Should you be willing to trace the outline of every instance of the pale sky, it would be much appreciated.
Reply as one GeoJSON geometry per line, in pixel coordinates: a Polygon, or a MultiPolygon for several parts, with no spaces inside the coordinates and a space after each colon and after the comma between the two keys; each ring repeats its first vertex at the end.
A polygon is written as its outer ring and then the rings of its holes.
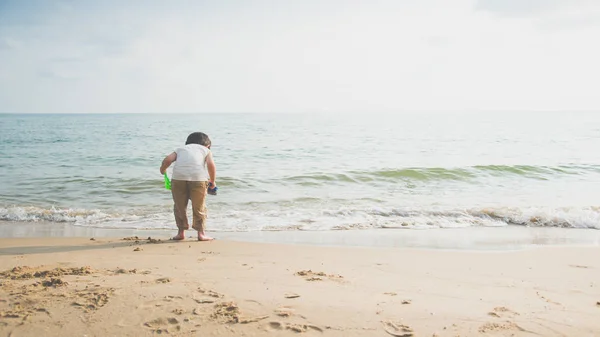
{"type": "Polygon", "coordinates": [[[28,113],[181,112],[356,112],[458,111],[600,110],[600,0],[588,0],[224,0],[121,0],[0,0],[0,112],[28,113]]]}

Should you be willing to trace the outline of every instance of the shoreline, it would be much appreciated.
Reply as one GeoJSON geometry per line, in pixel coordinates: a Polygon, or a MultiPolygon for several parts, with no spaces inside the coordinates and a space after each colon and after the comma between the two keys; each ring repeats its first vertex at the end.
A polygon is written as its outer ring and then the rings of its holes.
{"type": "MultiPolygon", "coordinates": [[[[505,227],[479,227],[424,229],[381,229],[318,231],[259,231],[237,232],[207,232],[218,240],[261,243],[310,245],[319,246],[347,247],[413,248],[442,250],[507,251],[549,246],[570,247],[600,247],[600,230],[588,229],[507,226],[505,227]]],[[[0,238],[117,238],[137,236],[141,238],[152,237],[167,240],[176,233],[176,228],[169,230],[160,229],[154,230],[120,229],[79,226],[67,223],[0,221],[0,238]]],[[[186,231],[186,241],[194,241],[195,230],[186,231]]]]}

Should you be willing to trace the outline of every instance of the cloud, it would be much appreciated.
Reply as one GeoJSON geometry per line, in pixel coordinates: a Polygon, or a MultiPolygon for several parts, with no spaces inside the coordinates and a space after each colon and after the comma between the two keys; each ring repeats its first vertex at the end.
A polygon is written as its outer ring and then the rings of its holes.
{"type": "Polygon", "coordinates": [[[551,27],[555,24],[558,28],[565,27],[565,28],[589,25],[595,25],[600,19],[600,3],[594,0],[528,0],[524,1],[518,0],[476,0],[474,8],[478,11],[487,12],[505,18],[535,18],[540,19],[540,25],[546,27],[551,27]]]}
{"type": "Polygon", "coordinates": [[[444,36],[429,36],[424,38],[429,45],[436,47],[442,47],[446,46],[450,43],[450,39],[448,37],[444,36]]]}
{"type": "Polygon", "coordinates": [[[589,28],[596,29],[600,26],[600,15],[597,13],[588,13],[581,15],[576,15],[564,16],[543,21],[539,23],[539,27],[543,29],[550,30],[560,31],[561,30],[578,30],[585,29],[589,28]]]}
{"type": "Polygon", "coordinates": [[[79,78],[77,75],[62,73],[58,71],[52,70],[42,70],[38,72],[39,77],[46,79],[55,80],[55,79],[62,80],[75,80],[79,78]]]}
{"type": "Polygon", "coordinates": [[[569,5],[569,3],[576,2],[579,0],[497,0],[477,0],[475,6],[476,10],[491,12],[491,13],[503,16],[508,16],[523,17],[535,15],[556,9],[561,6],[569,5]]]}
{"type": "Polygon", "coordinates": [[[20,44],[19,43],[19,42],[13,39],[9,38],[0,38],[0,50],[12,50],[18,48],[20,44]]]}
{"type": "Polygon", "coordinates": [[[340,0],[279,2],[264,0],[240,1],[194,1],[174,0],[167,6],[161,1],[126,1],[107,0],[95,2],[67,1],[42,1],[39,6],[19,6],[19,1],[0,9],[0,55],[0,111],[27,112],[308,112],[313,111],[398,113],[417,110],[560,109],[600,109],[600,103],[590,79],[600,78],[600,71],[596,65],[600,52],[594,42],[599,36],[593,22],[595,2],[585,2],[585,11],[590,17],[590,24],[579,24],[583,6],[571,6],[559,0],[538,1],[446,0],[349,2],[340,0]],[[567,27],[569,18],[579,27],[561,29],[560,22],[567,27]]]}

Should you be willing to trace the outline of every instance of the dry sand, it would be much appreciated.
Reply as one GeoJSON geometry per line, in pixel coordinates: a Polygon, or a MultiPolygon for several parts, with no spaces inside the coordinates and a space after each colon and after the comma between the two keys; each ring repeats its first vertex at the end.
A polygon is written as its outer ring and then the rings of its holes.
{"type": "Polygon", "coordinates": [[[304,246],[217,241],[213,242],[140,240],[63,238],[0,239],[0,336],[147,336],[159,334],[173,336],[541,336],[600,336],[600,247],[559,247],[507,252],[468,252],[408,249],[304,246]]]}

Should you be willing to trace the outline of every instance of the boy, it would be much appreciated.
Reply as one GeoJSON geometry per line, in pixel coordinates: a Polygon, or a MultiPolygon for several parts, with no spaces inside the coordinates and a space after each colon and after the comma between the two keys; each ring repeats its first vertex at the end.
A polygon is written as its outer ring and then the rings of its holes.
{"type": "Polygon", "coordinates": [[[193,222],[192,228],[198,231],[198,241],[209,241],[214,239],[205,234],[206,211],[205,200],[208,187],[216,189],[216,167],[210,150],[211,142],[208,136],[201,132],[194,132],[188,136],[185,146],[177,149],[172,153],[165,157],[160,168],[160,173],[164,175],[168,167],[175,161],[171,183],[171,188],[174,205],[174,214],[179,233],[172,240],[183,240],[185,231],[189,229],[187,210],[188,200],[192,200],[193,222]]]}

